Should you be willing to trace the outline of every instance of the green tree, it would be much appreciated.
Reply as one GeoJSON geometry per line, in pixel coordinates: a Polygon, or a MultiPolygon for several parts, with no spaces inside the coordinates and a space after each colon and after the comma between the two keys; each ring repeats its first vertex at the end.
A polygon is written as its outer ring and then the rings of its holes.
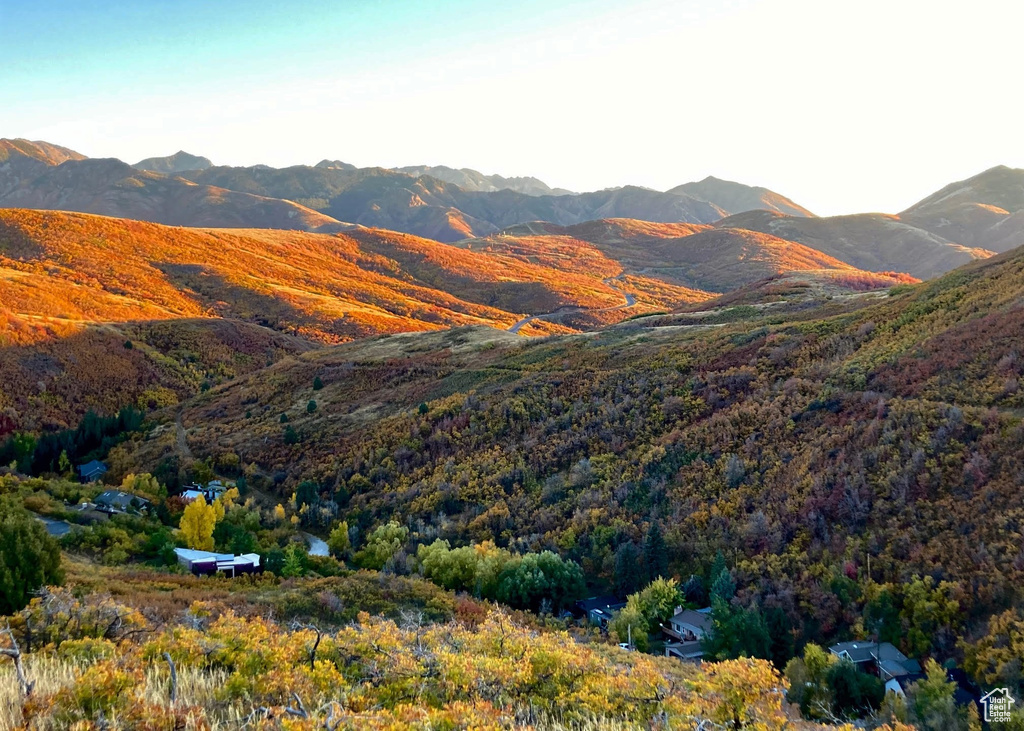
{"type": "Polygon", "coordinates": [[[957,709],[954,698],[956,686],[948,677],[944,668],[933,659],[928,659],[925,668],[925,677],[909,687],[907,694],[907,704],[915,726],[923,731],[956,731],[967,728],[967,719],[965,714],[957,709]]]}
{"type": "Polygon", "coordinates": [[[60,474],[66,477],[68,477],[72,475],[73,466],[66,450],[62,450],[58,462],[58,466],[60,474]]]}
{"type": "Polygon", "coordinates": [[[668,552],[661,529],[656,522],[652,522],[645,537],[643,551],[647,577],[653,580],[662,577],[668,577],[668,552]]]}
{"type": "Polygon", "coordinates": [[[318,391],[322,389],[324,385],[320,377],[316,376],[313,381],[313,387],[312,385],[314,391],[318,391]]]}
{"type": "Polygon", "coordinates": [[[940,636],[945,637],[953,637],[961,623],[960,602],[954,598],[958,588],[955,583],[944,581],[937,584],[931,576],[914,576],[910,584],[905,587],[901,615],[907,629],[906,640],[912,654],[919,655],[927,653],[940,636]]]}
{"type": "Polygon", "coordinates": [[[43,525],[11,498],[0,498],[0,615],[12,614],[27,605],[33,593],[42,587],[62,583],[63,577],[60,562],[60,549],[58,544],[47,532],[43,525]]]}
{"type": "Polygon", "coordinates": [[[826,674],[826,682],[831,698],[834,715],[844,718],[857,718],[865,716],[878,708],[885,695],[885,687],[882,681],[874,675],[859,671],[853,663],[848,660],[841,660],[831,665],[826,674]]]}
{"type": "Polygon", "coordinates": [[[652,582],[640,592],[629,596],[626,605],[635,609],[645,620],[644,631],[649,633],[655,631],[672,616],[681,600],[681,596],[678,585],[675,579],[669,579],[659,578],[652,582]]]}
{"type": "Polygon", "coordinates": [[[331,555],[340,560],[344,559],[349,553],[351,546],[349,531],[349,527],[347,521],[340,521],[330,533],[327,542],[331,555]]]}
{"type": "Polygon", "coordinates": [[[363,549],[357,552],[355,556],[355,562],[365,568],[380,570],[393,558],[404,545],[408,537],[409,529],[394,521],[392,521],[375,529],[369,536],[363,549]]]}
{"type": "Polygon", "coordinates": [[[285,555],[283,564],[281,570],[281,576],[288,578],[292,578],[304,576],[307,572],[307,554],[303,546],[297,543],[291,543],[285,550],[285,555]]]}
{"type": "Polygon", "coordinates": [[[306,408],[307,413],[310,414],[314,413],[317,409],[317,402],[312,399],[308,401],[306,408]]]}
{"type": "Polygon", "coordinates": [[[702,647],[706,655],[717,660],[722,660],[747,657],[770,659],[772,655],[772,643],[764,617],[757,609],[734,606],[717,595],[712,602],[712,631],[702,640],[702,647]]]}
{"type": "Polygon", "coordinates": [[[620,643],[632,642],[634,648],[642,653],[649,649],[649,640],[648,621],[638,609],[628,605],[616,613],[609,624],[609,630],[620,643]]]}
{"type": "Polygon", "coordinates": [[[784,671],[789,684],[787,699],[800,707],[801,713],[805,718],[816,720],[833,716],[830,693],[826,685],[826,678],[828,670],[838,659],[812,642],[805,647],[803,658],[795,657],[788,662],[784,671]]]}
{"type": "Polygon", "coordinates": [[[615,591],[618,596],[625,597],[642,589],[647,580],[642,553],[632,541],[627,541],[619,546],[615,555],[615,591]]]}
{"type": "Polygon", "coordinates": [[[296,430],[289,424],[285,429],[283,433],[283,439],[285,444],[290,446],[299,443],[300,439],[296,430]]]}

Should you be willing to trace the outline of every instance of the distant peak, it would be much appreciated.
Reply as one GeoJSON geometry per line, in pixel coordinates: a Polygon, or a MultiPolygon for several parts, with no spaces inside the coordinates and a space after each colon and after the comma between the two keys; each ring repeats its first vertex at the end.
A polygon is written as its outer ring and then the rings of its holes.
{"type": "Polygon", "coordinates": [[[131,166],[137,169],[169,174],[184,172],[190,170],[203,170],[214,166],[208,158],[191,154],[182,149],[172,155],[164,157],[154,157],[145,159],[131,166]]]}

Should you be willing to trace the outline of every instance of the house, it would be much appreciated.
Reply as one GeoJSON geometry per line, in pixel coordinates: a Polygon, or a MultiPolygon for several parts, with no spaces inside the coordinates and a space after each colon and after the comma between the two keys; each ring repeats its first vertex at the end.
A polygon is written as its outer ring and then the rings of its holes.
{"type": "Polygon", "coordinates": [[[102,512],[113,513],[119,513],[136,512],[146,510],[150,505],[149,501],[132,494],[115,490],[108,490],[95,498],[96,509],[102,512]]]}
{"type": "Polygon", "coordinates": [[[713,627],[710,607],[697,610],[685,609],[679,607],[666,625],[662,625],[662,631],[668,639],[665,645],[665,656],[670,657],[675,657],[681,660],[693,662],[700,661],[703,656],[702,644],[704,639],[711,631],[713,627]]]}
{"type": "Polygon", "coordinates": [[[907,691],[912,684],[917,682],[926,676],[922,673],[917,673],[891,678],[885,682],[885,693],[893,692],[896,696],[905,698],[907,691]]]}
{"type": "Polygon", "coordinates": [[[219,498],[223,496],[227,489],[220,480],[214,480],[205,486],[195,484],[187,486],[180,496],[185,502],[190,502],[202,495],[207,503],[212,503],[219,498]]]}
{"type": "Polygon", "coordinates": [[[261,573],[263,569],[260,563],[260,556],[256,554],[244,554],[240,555],[216,553],[191,549],[176,548],[175,553],[180,564],[196,575],[213,575],[221,571],[231,577],[243,574],[261,573]]]}
{"type": "Polygon", "coordinates": [[[681,641],[694,641],[703,639],[711,630],[713,626],[711,615],[711,607],[696,610],[686,609],[679,607],[669,621],[668,626],[662,626],[662,630],[669,638],[681,641]]]}
{"type": "Polygon", "coordinates": [[[606,628],[615,613],[626,606],[626,602],[612,595],[604,595],[578,601],[575,606],[578,615],[586,617],[590,623],[606,628]]]}
{"type": "Polygon", "coordinates": [[[83,465],[79,465],[77,469],[82,482],[95,482],[102,478],[108,470],[107,466],[102,462],[94,460],[83,465]]]}
{"type": "Polygon", "coordinates": [[[877,675],[884,681],[922,674],[921,664],[915,659],[908,658],[893,645],[887,642],[852,641],[834,644],[829,648],[831,653],[839,658],[849,660],[861,671],[877,675]]]}

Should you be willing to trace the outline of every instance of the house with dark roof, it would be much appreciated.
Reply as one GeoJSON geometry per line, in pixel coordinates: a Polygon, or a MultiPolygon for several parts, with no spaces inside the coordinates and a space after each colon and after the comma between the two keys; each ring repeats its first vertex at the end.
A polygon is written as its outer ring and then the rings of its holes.
{"type": "Polygon", "coordinates": [[[113,513],[141,512],[148,509],[151,504],[148,500],[129,493],[117,490],[110,490],[102,493],[95,498],[96,509],[102,512],[113,513]]]}
{"type": "Polygon", "coordinates": [[[598,625],[603,628],[607,627],[614,614],[626,606],[626,602],[613,595],[604,595],[577,601],[575,607],[578,615],[586,617],[590,623],[598,625]]]}
{"type": "Polygon", "coordinates": [[[107,466],[104,463],[97,460],[94,460],[77,467],[77,471],[82,482],[95,482],[102,478],[108,470],[107,466]]]}
{"type": "Polygon", "coordinates": [[[876,675],[886,682],[895,678],[922,674],[921,664],[916,659],[908,658],[892,644],[887,642],[852,641],[833,644],[829,649],[834,656],[851,661],[861,671],[876,675]]]}

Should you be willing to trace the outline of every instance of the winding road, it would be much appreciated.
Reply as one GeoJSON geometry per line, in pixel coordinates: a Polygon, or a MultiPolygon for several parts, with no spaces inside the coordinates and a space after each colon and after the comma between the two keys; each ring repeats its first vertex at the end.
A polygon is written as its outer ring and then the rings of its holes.
{"type": "Polygon", "coordinates": [[[601,281],[608,286],[620,292],[624,299],[624,304],[616,306],[601,308],[586,308],[569,306],[560,308],[552,312],[533,315],[524,318],[508,328],[508,332],[516,334],[524,326],[536,320],[547,320],[570,314],[585,312],[602,312],[632,308],[637,303],[634,295],[622,291],[614,282],[622,279],[625,273],[613,277],[604,279],[601,281]]]}

